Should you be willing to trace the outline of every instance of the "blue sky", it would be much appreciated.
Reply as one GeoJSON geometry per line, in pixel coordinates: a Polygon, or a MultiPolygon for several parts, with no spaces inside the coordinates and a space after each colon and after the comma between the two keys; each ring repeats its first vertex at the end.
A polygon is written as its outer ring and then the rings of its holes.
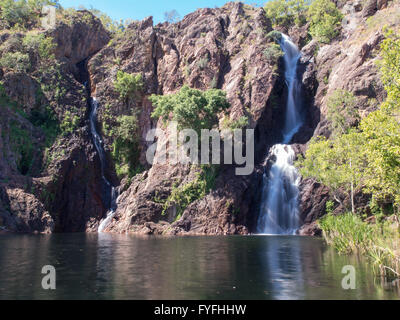
{"type": "MultiPolygon", "coordinates": [[[[230,1],[224,0],[59,0],[60,4],[65,8],[72,7],[78,7],[79,5],[83,5],[88,8],[93,7],[106,13],[113,19],[117,20],[130,18],[136,20],[141,20],[146,17],[153,16],[155,23],[162,22],[164,21],[164,12],[173,10],[173,9],[177,10],[181,17],[189,13],[194,11],[198,8],[203,8],[207,7],[212,8],[216,6],[219,7],[230,1]]],[[[255,4],[260,6],[268,0],[251,0],[249,1],[242,1],[249,4],[255,4]]]]}

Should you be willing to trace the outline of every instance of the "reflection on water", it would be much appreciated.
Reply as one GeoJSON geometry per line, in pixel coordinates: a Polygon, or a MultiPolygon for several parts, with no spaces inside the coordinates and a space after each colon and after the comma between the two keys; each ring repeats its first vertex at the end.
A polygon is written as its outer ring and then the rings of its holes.
{"type": "Polygon", "coordinates": [[[365,260],[354,257],[339,256],[319,239],[294,237],[197,237],[161,239],[102,234],[96,235],[72,234],[67,235],[33,236],[0,235],[0,299],[395,299],[400,297],[400,292],[390,285],[382,286],[379,279],[374,278],[365,260]],[[41,270],[44,265],[54,265],[57,271],[57,290],[49,292],[41,289],[41,270]],[[354,265],[357,270],[357,290],[345,291],[341,287],[343,265],[354,265]]]}

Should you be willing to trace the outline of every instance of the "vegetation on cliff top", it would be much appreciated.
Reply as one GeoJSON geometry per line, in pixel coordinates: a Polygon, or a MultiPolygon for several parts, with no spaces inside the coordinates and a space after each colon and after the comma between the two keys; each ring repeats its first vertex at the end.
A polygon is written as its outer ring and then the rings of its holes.
{"type": "Polygon", "coordinates": [[[323,43],[328,43],[338,35],[340,31],[340,24],[343,18],[343,16],[335,4],[330,0],[273,0],[266,3],[265,8],[266,15],[271,21],[273,25],[288,28],[294,25],[302,26],[309,22],[309,31],[312,37],[323,43]]]}
{"type": "Polygon", "coordinates": [[[47,0],[0,0],[0,29],[12,29],[21,30],[31,29],[39,26],[42,12],[42,8],[47,5],[51,5],[59,7],[58,0],[53,1],[47,0]]]}

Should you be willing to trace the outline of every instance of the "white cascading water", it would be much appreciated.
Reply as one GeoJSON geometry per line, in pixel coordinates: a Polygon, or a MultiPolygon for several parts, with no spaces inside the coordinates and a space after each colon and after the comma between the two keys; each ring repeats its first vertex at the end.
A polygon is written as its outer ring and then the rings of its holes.
{"type": "Polygon", "coordinates": [[[96,149],[99,155],[101,167],[102,178],[105,183],[107,187],[111,192],[110,197],[111,202],[110,204],[110,208],[105,219],[101,221],[101,222],[97,232],[102,233],[108,227],[114,217],[116,213],[117,203],[117,198],[118,196],[116,188],[107,180],[104,173],[106,162],[105,152],[103,147],[103,143],[101,138],[97,131],[96,125],[97,119],[97,115],[99,104],[95,97],[90,99],[90,108],[91,106],[90,115],[90,128],[94,143],[96,149]]]}
{"type": "Polygon", "coordinates": [[[283,143],[272,147],[271,153],[276,159],[270,170],[269,175],[264,174],[262,196],[258,226],[258,233],[262,234],[277,235],[294,235],[300,226],[298,204],[300,176],[294,165],[295,153],[293,149],[289,144],[294,136],[299,130],[303,124],[303,120],[300,114],[301,98],[301,84],[298,79],[297,74],[297,67],[301,54],[296,46],[288,36],[282,34],[282,38],[280,42],[281,47],[284,53],[285,69],[285,79],[288,90],[288,98],[287,102],[285,123],[283,131],[283,143]]]}

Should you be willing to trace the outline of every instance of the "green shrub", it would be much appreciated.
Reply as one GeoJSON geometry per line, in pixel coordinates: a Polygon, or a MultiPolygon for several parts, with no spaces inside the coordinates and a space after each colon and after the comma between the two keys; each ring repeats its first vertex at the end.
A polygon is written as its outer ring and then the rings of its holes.
{"type": "Polygon", "coordinates": [[[281,45],[279,45],[275,43],[270,43],[264,51],[264,54],[268,61],[270,61],[276,63],[284,54],[280,46],[281,45]]]}
{"type": "Polygon", "coordinates": [[[22,29],[30,27],[38,26],[43,6],[48,5],[57,5],[58,1],[40,0],[0,0],[0,28],[15,28],[22,29]]]}
{"type": "Polygon", "coordinates": [[[307,5],[309,1],[305,0],[273,0],[267,2],[264,8],[266,15],[271,21],[274,26],[282,26],[289,27],[294,24],[300,26],[306,23],[306,19],[307,5]]]}
{"type": "Polygon", "coordinates": [[[247,127],[249,123],[249,119],[247,116],[243,116],[240,118],[236,120],[231,120],[229,116],[225,116],[222,122],[222,128],[225,129],[235,130],[238,129],[243,129],[247,127]]]}
{"type": "Polygon", "coordinates": [[[37,52],[39,56],[42,60],[45,60],[54,59],[54,53],[55,45],[53,41],[53,38],[49,37],[47,37],[43,34],[40,34],[28,33],[23,40],[23,43],[26,49],[33,52],[37,52]]]}
{"type": "Polygon", "coordinates": [[[218,124],[218,114],[223,111],[227,110],[230,106],[227,100],[226,95],[222,90],[214,89],[203,91],[191,88],[187,86],[183,86],[180,91],[174,94],[163,96],[151,95],[150,100],[156,107],[152,115],[152,117],[157,119],[161,117],[166,121],[172,116],[172,120],[177,122],[180,129],[193,129],[199,132],[202,129],[210,129],[218,124]]]}
{"type": "Polygon", "coordinates": [[[24,128],[19,125],[16,121],[12,120],[10,123],[10,132],[9,136],[11,148],[17,155],[17,159],[16,159],[18,171],[23,175],[27,175],[31,171],[33,160],[34,152],[34,148],[32,142],[32,138],[30,132],[24,128]]]}
{"type": "Polygon", "coordinates": [[[129,74],[122,71],[118,71],[116,80],[114,83],[115,90],[120,94],[120,98],[124,100],[135,98],[139,91],[141,91],[143,87],[143,79],[141,74],[129,74]]]}
{"type": "Polygon", "coordinates": [[[332,1],[328,0],[314,0],[311,4],[308,11],[308,18],[310,22],[310,32],[312,36],[322,43],[328,43],[338,35],[340,31],[340,27],[343,16],[336,6],[332,1]]]}
{"type": "Polygon", "coordinates": [[[350,213],[343,214],[345,215],[337,216],[329,215],[319,221],[319,225],[323,231],[325,237],[329,243],[335,247],[335,249],[341,253],[347,253],[356,252],[364,249],[372,238],[372,228],[367,224],[362,221],[360,217],[350,213]]]}
{"type": "Polygon", "coordinates": [[[36,127],[41,128],[46,138],[46,147],[52,146],[57,137],[60,133],[60,125],[58,120],[53,110],[48,105],[41,109],[43,110],[37,109],[32,110],[29,119],[32,124],[36,127]]]}
{"type": "Polygon", "coordinates": [[[64,117],[64,118],[60,126],[61,130],[63,134],[68,134],[72,133],[78,128],[80,121],[79,117],[78,116],[71,113],[70,111],[66,111],[64,117]]]}
{"type": "Polygon", "coordinates": [[[108,30],[111,34],[112,35],[121,35],[126,29],[133,21],[134,20],[128,19],[124,20],[122,19],[119,21],[113,20],[110,16],[97,9],[91,8],[87,10],[89,11],[100,20],[106,30],[108,30]]]}
{"type": "Polygon", "coordinates": [[[12,34],[0,47],[0,55],[2,55],[9,52],[22,52],[23,50],[23,46],[21,38],[18,34],[12,34]]]}
{"type": "Polygon", "coordinates": [[[356,106],[357,100],[353,93],[341,89],[337,89],[329,96],[327,104],[328,108],[327,119],[331,122],[333,130],[333,135],[343,134],[348,132],[355,120],[359,120],[359,115],[356,106]]]}
{"type": "Polygon", "coordinates": [[[204,70],[208,65],[209,61],[209,58],[207,57],[203,57],[205,58],[201,58],[197,63],[198,67],[200,70],[204,70]]]}
{"type": "Polygon", "coordinates": [[[139,153],[138,144],[138,121],[136,116],[132,115],[128,116],[124,115],[117,118],[117,124],[112,133],[114,137],[112,156],[116,166],[117,175],[121,178],[125,176],[133,177],[137,173],[139,153]]]}
{"type": "Polygon", "coordinates": [[[333,213],[335,204],[334,203],[334,202],[330,200],[326,202],[326,214],[330,215],[331,214],[333,213]]]}
{"type": "Polygon", "coordinates": [[[272,31],[267,34],[267,38],[276,42],[280,42],[282,38],[282,33],[278,31],[274,30],[272,31]]]}
{"type": "Polygon", "coordinates": [[[166,215],[168,210],[173,206],[176,208],[176,214],[175,219],[178,220],[180,219],[183,213],[190,204],[205,197],[214,187],[216,178],[218,174],[218,167],[209,165],[210,166],[202,166],[201,171],[197,175],[197,179],[184,185],[178,186],[178,184],[174,184],[170,195],[166,201],[161,201],[163,204],[163,210],[162,214],[166,215]]]}
{"type": "Polygon", "coordinates": [[[7,69],[10,69],[16,72],[27,72],[30,68],[31,67],[30,62],[29,55],[18,52],[14,52],[14,53],[9,52],[4,55],[0,58],[0,66],[7,69]]]}

